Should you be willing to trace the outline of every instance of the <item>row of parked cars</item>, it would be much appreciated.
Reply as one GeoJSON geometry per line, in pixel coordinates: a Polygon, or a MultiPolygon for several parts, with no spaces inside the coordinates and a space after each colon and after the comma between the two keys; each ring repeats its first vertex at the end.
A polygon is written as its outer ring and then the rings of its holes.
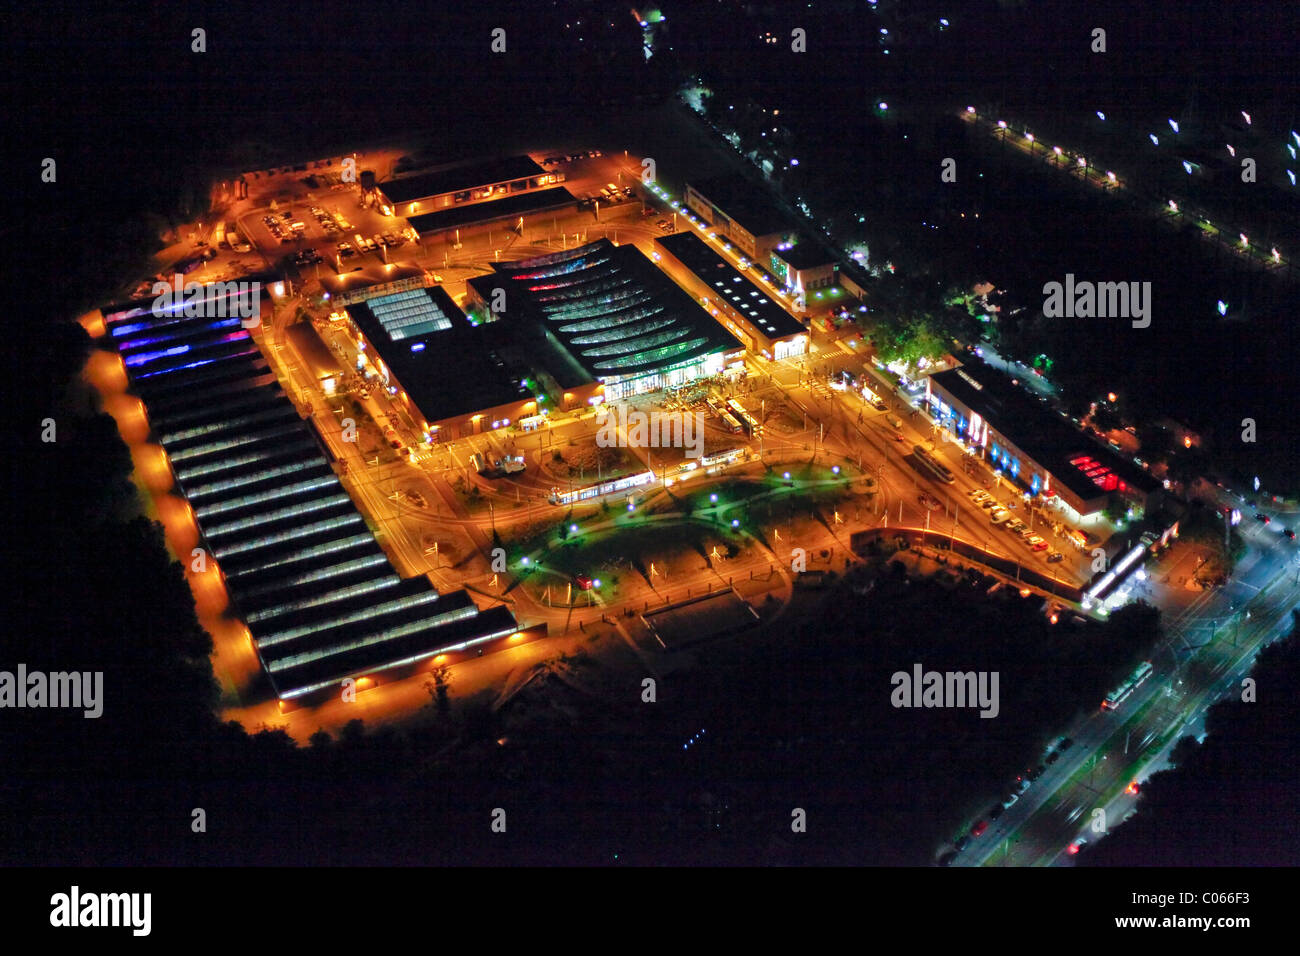
{"type": "Polygon", "coordinates": [[[1001,525],[1010,532],[1018,536],[1024,545],[1036,553],[1047,551],[1047,562],[1053,563],[1062,561],[1064,556],[1061,552],[1051,548],[1046,540],[1032,531],[1029,526],[1012,514],[1011,510],[998,501],[994,496],[984,489],[975,489],[968,495],[975,504],[989,512],[990,521],[996,525],[1001,525]]]}
{"type": "Polygon", "coordinates": [[[300,251],[291,258],[291,262],[295,265],[301,267],[315,264],[323,261],[323,257],[313,248],[308,248],[300,251]]]}
{"type": "Polygon", "coordinates": [[[310,211],[317,219],[326,235],[331,237],[347,231],[353,228],[352,224],[340,213],[333,213],[321,207],[313,206],[310,211]]]}
{"type": "Polygon", "coordinates": [[[989,820],[996,820],[1008,809],[1016,804],[1020,798],[1045,771],[1048,766],[1056,763],[1064,752],[1070,749],[1074,744],[1072,738],[1061,736],[1047,746],[1043,762],[1034,767],[1027,768],[1023,773],[1017,776],[1007,796],[992,807],[987,815],[988,819],[981,819],[974,824],[968,834],[964,834],[954,841],[953,848],[940,856],[938,863],[943,866],[950,865],[962,851],[968,847],[971,841],[983,835],[989,827],[989,820]]]}
{"type": "Polygon", "coordinates": [[[263,221],[274,238],[278,240],[280,244],[285,245],[303,237],[305,233],[306,223],[289,212],[275,214],[269,214],[263,217],[263,221]]]}
{"type": "Polygon", "coordinates": [[[603,155],[601,151],[593,149],[585,152],[568,154],[560,154],[546,157],[541,161],[541,165],[546,166],[558,165],[567,162],[571,162],[589,158],[598,158],[603,155]]]}

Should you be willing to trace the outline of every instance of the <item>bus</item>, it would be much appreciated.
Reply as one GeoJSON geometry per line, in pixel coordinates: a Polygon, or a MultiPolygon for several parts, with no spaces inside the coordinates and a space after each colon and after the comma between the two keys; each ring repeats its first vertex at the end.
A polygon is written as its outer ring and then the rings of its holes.
{"type": "Polygon", "coordinates": [[[740,422],[746,432],[751,435],[758,435],[761,431],[761,425],[739,402],[733,399],[728,399],[726,403],[727,410],[740,422]]]}
{"type": "Polygon", "coordinates": [[[946,483],[955,483],[955,475],[922,446],[918,444],[914,446],[914,454],[925,470],[938,479],[946,483]]]}
{"type": "Polygon", "coordinates": [[[723,426],[733,433],[740,433],[745,431],[744,425],[729,410],[720,410],[718,416],[721,421],[723,426]]]}
{"type": "Polygon", "coordinates": [[[1152,674],[1153,668],[1151,662],[1144,662],[1132,673],[1128,679],[1103,700],[1102,708],[1108,710],[1114,710],[1138,688],[1152,674]]]}
{"type": "Polygon", "coordinates": [[[741,422],[725,408],[711,397],[706,399],[706,404],[709,410],[725,428],[734,433],[738,433],[744,430],[741,422]]]}

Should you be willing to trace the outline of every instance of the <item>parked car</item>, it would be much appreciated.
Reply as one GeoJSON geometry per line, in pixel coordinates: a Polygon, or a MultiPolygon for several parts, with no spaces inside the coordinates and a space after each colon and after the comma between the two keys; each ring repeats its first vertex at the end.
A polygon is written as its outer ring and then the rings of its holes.
{"type": "Polygon", "coordinates": [[[988,822],[983,820],[982,820],[975,824],[971,831],[971,836],[976,838],[982,835],[988,828],[988,822]]]}

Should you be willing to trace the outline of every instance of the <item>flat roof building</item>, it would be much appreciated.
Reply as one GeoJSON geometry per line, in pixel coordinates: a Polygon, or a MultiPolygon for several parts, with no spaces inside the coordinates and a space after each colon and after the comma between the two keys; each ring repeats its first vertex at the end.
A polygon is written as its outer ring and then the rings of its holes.
{"type": "Polygon", "coordinates": [[[794,236],[797,230],[776,207],[774,197],[743,178],[736,176],[723,176],[687,182],[685,196],[686,204],[715,230],[733,243],[753,260],[766,260],[772,248],[794,236]]]}
{"type": "Polygon", "coordinates": [[[505,220],[515,220],[519,217],[577,206],[578,200],[566,188],[557,186],[518,194],[494,200],[477,202],[408,217],[408,224],[423,237],[447,232],[453,229],[505,220]]]}
{"type": "Polygon", "coordinates": [[[806,291],[828,288],[838,283],[839,269],[836,258],[827,252],[819,243],[798,236],[793,239],[778,243],[769,254],[769,269],[793,295],[800,296],[806,291]]]}
{"type": "Polygon", "coordinates": [[[1058,498],[1076,523],[1098,520],[1114,494],[1150,510],[1157,506],[1164,489],[1162,483],[1112,449],[1091,439],[1060,414],[981,360],[973,359],[962,366],[928,376],[925,399],[932,416],[1002,471],[1014,483],[1031,494],[1058,498]]]}
{"type": "Polygon", "coordinates": [[[591,401],[614,401],[714,374],[741,359],[742,345],[703,310],[696,300],[662,273],[634,246],[619,246],[605,239],[579,247],[526,260],[492,264],[496,274],[469,279],[467,301],[471,308],[492,313],[529,348],[550,357],[558,384],[568,392],[575,388],[592,388],[591,401]]]}
{"type": "Polygon", "coordinates": [[[335,307],[341,307],[370,298],[387,295],[415,288],[422,288],[436,283],[433,274],[418,266],[406,263],[382,265],[378,264],[335,275],[327,274],[320,277],[320,282],[331,305],[335,307]]]}
{"type": "Polygon", "coordinates": [[[541,188],[559,181],[559,175],[545,170],[526,154],[474,163],[450,165],[432,171],[401,177],[377,185],[381,196],[380,207],[391,214],[403,217],[440,210],[459,204],[501,197],[541,188]]]}
{"type": "Polygon", "coordinates": [[[107,336],[123,360],[130,386],[143,402],[152,434],[164,450],[178,492],[189,502],[204,550],[213,560],[232,605],[246,625],[275,696],[286,701],[337,693],[343,679],[396,675],[441,653],[509,645],[518,628],[505,606],[480,610],[464,590],[439,594],[426,575],[403,579],[393,568],[340,479],[329,452],[283,390],[241,316],[207,308],[203,317],[153,310],[147,302],[106,312],[107,336]]]}
{"type": "Polygon", "coordinates": [[[681,284],[733,335],[753,354],[777,360],[806,353],[808,345],[808,336],[804,325],[770,297],[765,289],[753,282],[691,231],[654,239],[654,249],[667,273],[681,284]]]}
{"type": "Polygon", "coordinates": [[[364,374],[377,376],[404,407],[412,420],[432,441],[451,440],[522,422],[540,413],[529,368],[520,363],[498,325],[474,325],[441,286],[409,290],[352,304],[346,311],[354,332],[365,345],[360,351],[364,374]]]}

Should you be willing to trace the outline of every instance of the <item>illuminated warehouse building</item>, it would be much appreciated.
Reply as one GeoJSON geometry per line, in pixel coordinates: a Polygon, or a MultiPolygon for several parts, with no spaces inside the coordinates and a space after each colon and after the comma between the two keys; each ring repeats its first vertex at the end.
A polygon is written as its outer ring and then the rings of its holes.
{"type": "Polygon", "coordinates": [[[711,314],[754,354],[777,360],[804,354],[808,351],[808,335],[804,325],[773,300],[764,289],[748,278],[692,232],[683,232],[654,240],[655,253],[668,271],[709,310],[711,314]]]}
{"type": "MultiPolygon", "coordinates": [[[[396,573],[337,476],[312,427],[299,416],[239,315],[207,307],[207,317],[190,317],[164,308],[154,313],[150,300],[102,309],[107,336],[123,360],[131,390],[142,400],[154,439],[163,447],[178,492],[187,500],[202,546],[214,560],[234,611],[246,623],[272,690],[284,702],[337,693],[343,679],[401,677],[438,655],[507,647],[519,632],[511,612],[502,605],[480,610],[465,590],[439,593],[426,576],[403,579],[396,573]]],[[[220,306],[215,293],[206,305],[220,306]]]]}
{"type": "Polygon", "coordinates": [[[540,189],[558,182],[563,175],[547,172],[526,154],[474,163],[454,165],[416,174],[408,175],[379,184],[380,208],[399,217],[405,217],[434,212],[465,203],[492,200],[540,189]]]}
{"type": "Polygon", "coordinates": [[[756,262],[763,262],[778,245],[793,240],[797,232],[783,214],[778,212],[766,191],[737,176],[720,176],[703,180],[693,180],[687,183],[685,195],[686,205],[706,222],[712,230],[728,239],[756,262]]]}
{"type": "Polygon", "coordinates": [[[960,367],[928,376],[925,402],[934,419],[980,453],[1018,487],[1031,494],[1059,500],[1072,523],[1087,524],[1099,520],[1112,496],[1150,511],[1157,506],[1164,486],[1141,468],[1076,429],[1067,418],[1043,404],[1009,378],[976,358],[960,367]]]}
{"type": "Polygon", "coordinates": [[[526,260],[493,264],[494,274],[468,280],[467,310],[500,320],[532,355],[544,355],[566,403],[589,393],[588,402],[615,401],[715,374],[742,360],[744,347],[634,246],[618,246],[605,239],[581,247],[526,260]]]}
{"type": "Polygon", "coordinates": [[[412,422],[432,441],[447,441],[514,425],[528,429],[541,423],[548,401],[540,385],[535,361],[525,365],[499,323],[473,324],[441,286],[415,288],[350,304],[345,310],[353,340],[360,345],[356,354],[357,371],[369,380],[380,380],[395,400],[401,402],[412,422]]]}

